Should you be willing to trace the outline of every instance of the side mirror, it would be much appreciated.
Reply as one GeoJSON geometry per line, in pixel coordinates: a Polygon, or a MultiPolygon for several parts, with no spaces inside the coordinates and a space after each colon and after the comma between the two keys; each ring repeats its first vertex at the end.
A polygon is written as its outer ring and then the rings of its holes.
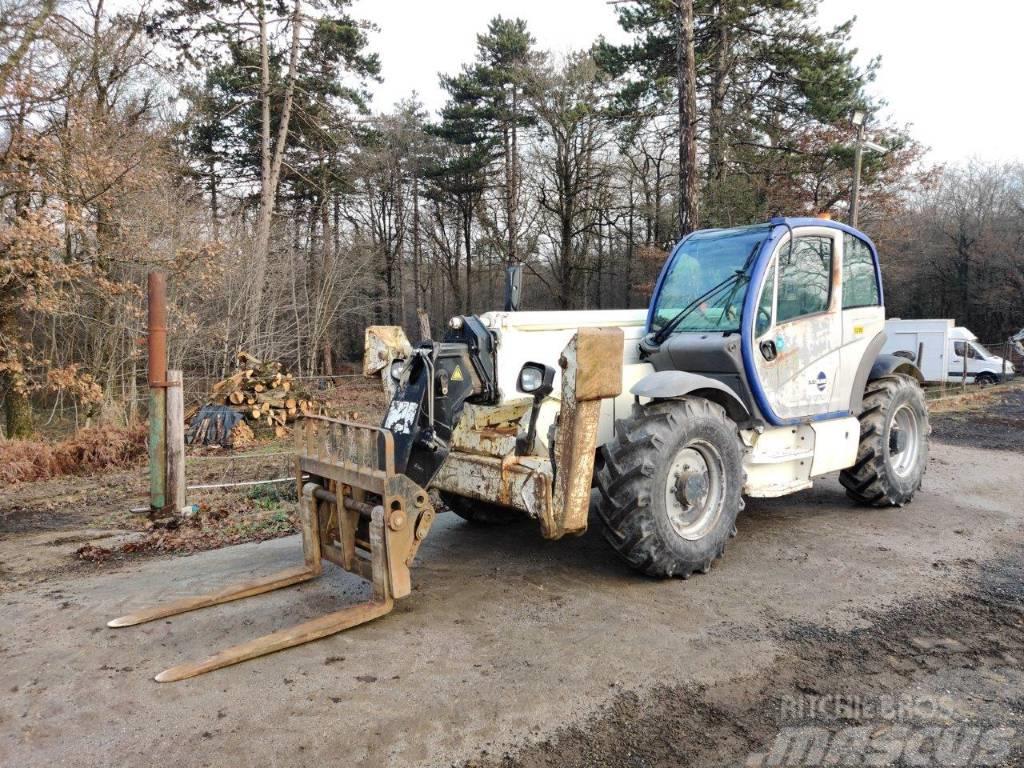
{"type": "Polygon", "coordinates": [[[506,268],[505,303],[504,307],[505,311],[519,311],[520,307],[522,290],[522,265],[513,265],[506,268]]]}

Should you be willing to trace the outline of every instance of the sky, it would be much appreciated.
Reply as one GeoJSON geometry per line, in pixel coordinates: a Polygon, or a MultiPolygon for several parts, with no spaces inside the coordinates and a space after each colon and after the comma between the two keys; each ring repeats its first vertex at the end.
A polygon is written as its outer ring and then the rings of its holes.
{"type": "MultiPolygon", "coordinates": [[[[821,0],[821,23],[831,25],[856,15],[852,41],[863,63],[878,54],[883,60],[877,81],[869,87],[872,95],[889,103],[882,117],[910,128],[913,136],[931,149],[929,159],[935,162],[957,162],[972,157],[987,161],[1024,160],[1024,55],[1024,3],[1019,0],[975,0],[967,4],[944,0],[821,0]]],[[[494,15],[525,18],[540,48],[562,53],[588,46],[600,33],[616,43],[625,39],[615,20],[614,7],[603,0],[354,0],[353,15],[374,22],[381,30],[371,34],[371,47],[381,55],[384,82],[374,88],[374,108],[383,111],[415,90],[431,112],[445,100],[438,84],[438,72],[451,73],[474,57],[476,36],[494,15]]]]}

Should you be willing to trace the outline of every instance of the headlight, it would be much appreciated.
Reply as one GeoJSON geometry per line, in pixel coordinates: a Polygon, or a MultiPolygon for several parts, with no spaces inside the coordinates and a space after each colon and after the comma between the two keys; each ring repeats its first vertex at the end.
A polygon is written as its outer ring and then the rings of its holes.
{"type": "Polygon", "coordinates": [[[539,363],[527,362],[521,369],[517,383],[517,389],[521,392],[538,397],[544,397],[552,391],[555,372],[553,368],[539,363]]]}
{"type": "Polygon", "coordinates": [[[532,393],[541,387],[543,383],[543,370],[530,366],[523,368],[520,375],[518,388],[525,393],[532,393]]]}

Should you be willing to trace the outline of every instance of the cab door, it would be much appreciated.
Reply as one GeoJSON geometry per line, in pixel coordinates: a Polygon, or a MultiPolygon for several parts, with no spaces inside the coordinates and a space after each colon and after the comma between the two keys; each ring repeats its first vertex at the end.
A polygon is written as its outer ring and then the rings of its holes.
{"type": "MultiPolygon", "coordinates": [[[[881,294],[873,249],[864,239],[845,232],[842,237],[841,270],[842,353],[833,411],[849,410],[854,394],[853,390],[857,383],[857,374],[864,364],[870,364],[874,361],[864,361],[864,356],[872,351],[872,342],[885,328],[884,308],[881,304],[881,294]]],[[[918,353],[918,344],[915,340],[909,345],[914,354],[918,353]]]]}
{"type": "Polygon", "coordinates": [[[779,419],[788,420],[819,417],[834,411],[838,396],[836,383],[843,341],[838,274],[840,262],[840,231],[825,227],[803,227],[795,230],[792,245],[788,236],[776,247],[761,293],[755,328],[754,352],[755,366],[768,404],[779,419]],[[773,292],[771,322],[766,325],[768,290],[773,292]]]}
{"type": "Polygon", "coordinates": [[[959,383],[963,381],[964,358],[967,357],[967,382],[973,381],[977,373],[990,369],[992,367],[985,365],[985,361],[970,342],[963,340],[953,340],[949,343],[953,350],[950,359],[950,368],[948,374],[948,381],[959,383]]]}

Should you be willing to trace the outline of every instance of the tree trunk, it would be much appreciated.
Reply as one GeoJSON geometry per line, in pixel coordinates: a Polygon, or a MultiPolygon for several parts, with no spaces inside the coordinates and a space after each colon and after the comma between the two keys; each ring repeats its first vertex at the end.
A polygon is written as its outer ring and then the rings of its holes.
{"type": "Polygon", "coordinates": [[[24,29],[21,39],[14,51],[10,53],[5,61],[0,64],[0,91],[7,92],[8,81],[22,60],[29,51],[42,28],[55,9],[57,0],[43,0],[37,12],[29,21],[24,29]]]}
{"type": "Polygon", "coordinates": [[[635,254],[635,205],[633,184],[631,179],[628,187],[629,200],[628,229],[626,251],[624,283],[625,297],[624,305],[626,309],[631,309],[632,288],[632,265],[635,254]]]}
{"type": "Polygon", "coordinates": [[[572,250],[572,224],[571,215],[566,215],[564,206],[560,224],[560,284],[559,289],[560,309],[565,310],[573,308],[574,293],[573,284],[575,276],[572,261],[573,257],[572,250]]]}
{"type": "Polygon", "coordinates": [[[213,236],[215,240],[219,238],[219,214],[218,185],[215,164],[215,160],[211,157],[208,162],[209,178],[210,210],[213,236]]]}
{"type": "Polygon", "coordinates": [[[270,143],[269,50],[264,5],[261,0],[258,11],[260,31],[262,123],[261,136],[262,172],[260,206],[252,264],[253,289],[250,302],[247,336],[250,349],[259,349],[257,343],[263,294],[269,255],[270,237],[277,187],[286,146],[298,64],[302,18],[301,0],[295,0],[292,17],[292,36],[289,54],[289,68],[278,134],[271,154],[270,143]]]}
{"type": "Polygon", "coordinates": [[[5,397],[5,410],[6,434],[9,439],[27,439],[32,437],[34,430],[31,405],[27,395],[15,387],[15,377],[5,374],[3,380],[7,389],[5,397]]]}
{"type": "Polygon", "coordinates": [[[677,73],[679,129],[679,168],[678,213],[680,234],[685,235],[698,228],[698,197],[696,155],[696,81],[693,0],[677,0],[679,12],[678,34],[676,55],[677,73]]]}
{"type": "Polygon", "coordinates": [[[420,243],[420,225],[418,168],[414,168],[412,186],[412,204],[413,208],[412,215],[413,237],[413,287],[415,307],[418,315],[423,306],[423,294],[421,290],[420,267],[421,248],[420,243]]]}
{"type": "Polygon", "coordinates": [[[512,114],[507,161],[507,177],[506,181],[507,189],[507,265],[512,265],[518,262],[518,179],[519,173],[517,121],[518,102],[517,93],[517,87],[512,88],[512,114]]]}
{"type": "MultiPolygon", "coordinates": [[[[25,375],[19,372],[20,366],[12,344],[7,344],[10,357],[7,362],[14,363],[13,370],[5,370],[0,376],[4,391],[6,434],[8,439],[26,439],[31,437],[34,430],[32,409],[27,392],[25,375]]],[[[17,320],[12,312],[4,312],[0,319],[0,339],[13,341],[18,338],[19,332],[17,320]]],[[[0,303],[0,307],[10,304],[10,298],[5,298],[0,303]]]]}
{"type": "Polygon", "coordinates": [[[727,19],[726,0],[719,0],[715,7],[716,47],[714,53],[709,115],[708,168],[708,184],[712,205],[717,201],[724,176],[725,150],[726,143],[724,117],[724,107],[727,92],[731,41],[727,19]]]}
{"type": "Polygon", "coordinates": [[[471,198],[465,202],[463,210],[463,229],[466,265],[465,267],[466,281],[464,310],[467,314],[472,311],[472,296],[473,292],[472,287],[472,234],[473,202],[471,198]]]}

